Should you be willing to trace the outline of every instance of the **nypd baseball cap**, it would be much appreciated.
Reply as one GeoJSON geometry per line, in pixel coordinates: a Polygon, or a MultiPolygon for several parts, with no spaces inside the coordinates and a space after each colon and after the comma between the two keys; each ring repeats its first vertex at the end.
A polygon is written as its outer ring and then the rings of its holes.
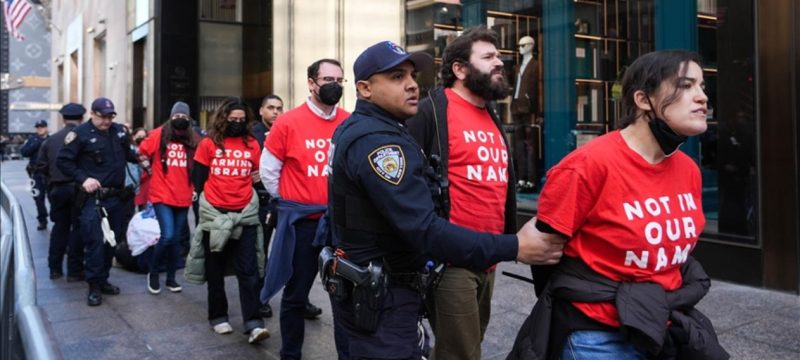
{"type": "Polygon", "coordinates": [[[361,53],[355,61],[353,68],[356,81],[366,80],[374,74],[384,72],[393,68],[406,61],[411,61],[418,72],[432,68],[434,63],[431,55],[423,52],[410,53],[406,52],[403,48],[391,41],[383,41],[371,46],[361,53]]]}
{"type": "Polygon", "coordinates": [[[48,124],[46,120],[40,120],[36,122],[34,127],[38,128],[41,127],[48,127],[48,124]]]}
{"type": "Polygon", "coordinates": [[[112,114],[117,115],[114,108],[114,104],[109,99],[104,97],[100,97],[93,101],[91,106],[91,110],[104,116],[110,115],[112,114]]]}

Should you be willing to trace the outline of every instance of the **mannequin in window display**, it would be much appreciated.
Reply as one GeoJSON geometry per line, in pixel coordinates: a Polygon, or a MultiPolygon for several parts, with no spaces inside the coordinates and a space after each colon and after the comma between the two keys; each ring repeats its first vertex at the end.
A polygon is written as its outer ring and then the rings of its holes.
{"type": "Polygon", "coordinates": [[[535,39],[530,36],[524,36],[518,41],[519,51],[522,56],[522,62],[515,66],[515,87],[511,104],[511,111],[515,127],[514,152],[514,162],[517,168],[519,191],[524,192],[533,192],[538,179],[537,172],[537,162],[539,158],[539,137],[541,128],[531,126],[540,124],[536,116],[539,112],[538,99],[538,64],[533,54],[535,46],[535,39]]]}

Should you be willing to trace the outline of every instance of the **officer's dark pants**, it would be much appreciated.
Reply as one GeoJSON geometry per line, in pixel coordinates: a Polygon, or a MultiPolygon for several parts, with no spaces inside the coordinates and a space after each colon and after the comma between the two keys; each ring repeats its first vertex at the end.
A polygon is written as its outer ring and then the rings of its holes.
{"type": "MultiPolygon", "coordinates": [[[[86,281],[91,285],[99,285],[108,281],[109,273],[114,253],[114,249],[104,241],[101,226],[101,219],[95,204],[95,197],[91,195],[82,208],[79,217],[79,230],[85,246],[85,269],[86,281]]],[[[100,205],[106,209],[111,230],[115,232],[115,238],[120,240],[120,234],[124,233],[126,229],[124,222],[124,204],[118,197],[114,196],[100,201],[100,205]]]]}
{"type": "Polygon", "coordinates": [[[204,231],[203,238],[203,243],[205,259],[205,273],[207,282],[208,298],[208,319],[212,326],[228,321],[228,304],[226,295],[224,278],[226,270],[229,266],[228,261],[233,261],[233,266],[238,282],[239,297],[245,332],[249,331],[257,327],[264,328],[264,323],[258,311],[260,306],[257,262],[256,245],[257,230],[255,226],[245,226],[242,231],[241,239],[229,239],[222,252],[210,252],[209,233],[204,231]]]}
{"type": "MultiPolygon", "coordinates": [[[[47,210],[45,203],[45,199],[46,193],[44,176],[40,175],[34,175],[33,178],[34,183],[32,188],[35,189],[35,193],[34,200],[36,205],[37,211],[37,219],[40,224],[42,223],[46,224],[48,215],[47,210]]],[[[51,206],[52,208],[52,201],[51,206]]]]}
{"type": "Polygon", "coordinates": [[[75,197],[76,191],[74,183],[52,185],[48,193],[51,206],[50,217],[54,224],[51,231],[48,259],[49,271],[63,274],[63,258],[66,251],[67,254],[67,275],[72,276],[79,276],[83,271],[84,250],[79,231],[78,210],[75,203],[75,197]]]}
{"type": "Polygon", "coordinates": [[[364,332],[355,326],[352,300],[351,296],[340,302],[332,300],[334,321],[341,324],[346,331],[349,341],[349,350],[351,359],[355,360],[370,359],[421,359],[422,353],[419,344],[418,324],[422,303],[421,297],[417,291],[401,287],[391,287],[385,301],[383,310],[377,330],[373,333],[364,332]]]}
{"type": "Polygon", "coordinates": [[[282,339],[282,345],[280,353],[282,359],[300,359],[304,336],[304,328],[305,324],[304,313],[309,293],[318,272],[318,258],[321,248],[312,245],[318,223],[317,220],[302,219],[295,223],[296,242],[292,262],[292,274],[283,291],[281,302],[280,324],[282,339]]]}

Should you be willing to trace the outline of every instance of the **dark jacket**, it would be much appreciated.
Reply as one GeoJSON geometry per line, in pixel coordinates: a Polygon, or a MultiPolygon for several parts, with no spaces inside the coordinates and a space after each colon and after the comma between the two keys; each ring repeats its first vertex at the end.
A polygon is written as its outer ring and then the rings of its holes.
{"type": "Polygon", "coordinates": [[[36,134],[30,136],[20,149],[21,156],[29,157],[29,166],[35,166],[37,162],[39,150],[42,144],[48,137],[48,135],[41,137],[36,134]]]}
{"type": "Polygon", "coordinates": [[[61,148],[63,147],[65,138],[69,132],[73,131],[77,124],[70,122],[65,125],[65,127],[48,138],[43,142],[40,149],[36,167],[38,171],[44,175],[47,179],[48,183],[53,184],[72,182],[73,178],[66,175],[58,168],[56,159],[61,148]]]}
{"type": "Polygon", "coordinates": [[[326,210],[326,206],[322,205],[305,204],[278,198],[277,205],[278,218],[272,242],[272,251],[270,259],[267,263],[267,274],[260,295],[261,302],[265,304],[287,284],[291,277],[293,270],[292,262],[296,242],[295,223],[311,215],[322,213],[326,210]]]}
{"type": "Polygon", "coordinates": [[[365,265],[371,260],[382,258],[391,272],[415,272],[423,269],[429,257],[464,267],[486,268],[497,262],[515,259],[518,251],[516,235],[481,233],[462,228],[436,215],[435,206],[431,198],[432,172],[418,144],[408,132],[404,122],[373,103],[358,99],[354,112],[336,130],[332,138],[331,173],[328,180],[330,226],[333,236],[352,261],[359,265],[365,265]],[[397,165],[393,171],[382,165],[388,163],[397,165]],[[395,161],[382,161],[391,158],[395,161]]]}
{"type": "Polygon", "coordinates": [[[271,129],[265,125],[262,121],[258,121],[253,124],[252,130],[252,134],[256,139],[262,149],[266,138],[266,134],[271,129]]]}
{"type": "MultiPolygon", "coordinates": [[[[512,99],[511,110],[512,114],[538,114],[539,110],[538,99],[539,101],[538,88],[539,86],[538,81],[539,77],[538,72],[538,63],[535,57],[530,59],[527,65],[523,70],[520,82],[517,86],[520,90],[517,98],[512,99]]],[[[519,74],[521,66],[516,64],[514,74],[519,74]]]]}
{"type": "MultiPolygon", "coordinates": [[[[429,161],[432,155],[437,155],[441,157],[443,178],[447,179],[449,153],[447,111],[448,102],[443,88],[439,87],[428,92],[427,96],[420,101],[418,113],[406,122],[409,132],[421,146],[429,161]]],[[[516,214],[517,208],[515,187],[516,181],[512,161],[509,157],[507,192],[504,217],[505,221],[504,233],[513,234],[517,233],[516,214]]],[[[495,123],[500,133],[504,134],[501,122],[497,114],[493,103],[487,103],[487,111],[495,123]]]]}
{"type": "Polygon", "coordinates": [[[552,353],[559,350],[549,348],[549,344],[563,344],[564,339],[550,339],[552,323],[562,319],[553,319],[553,300],[572,302],[615,302],[619,315],[620,329],[637,348],[652,357],[660,353],[665,344],[670,343],[677,351],[677,359],[728,359],[729,355],[720,345],[710,320],[694,308],[710,289],[710,279],[700,264],[690,256],[681,268],[683,282],[680,289],[670,292],[665,291],[659,284],[648,283],[615,282],[595,272],[580,260],[564,257],[550,278],[544,293],[537,302],[531,314],[523,324],[518,334],[513,349],[506,359],[542,359],[553,358],[552,353]],[[668,319],[673,323],[667,327],[668,319]]]}

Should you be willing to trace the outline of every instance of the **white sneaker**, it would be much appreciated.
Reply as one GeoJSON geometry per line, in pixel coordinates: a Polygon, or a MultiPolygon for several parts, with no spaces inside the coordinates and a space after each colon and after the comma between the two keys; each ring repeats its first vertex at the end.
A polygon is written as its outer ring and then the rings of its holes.
{"type": "Polygon", "coordinates": [[[248,341],[250,344],[254,344],[259,342],[270,337],[270,334],[268,330],[264,328],[263,328],[258,327],[251,330],[250,335],[248,341]]]}
{"type": "Polygon", "coordinates": [[[229,334],[233,332],[233,329],[231,325],[227,322],[223,322],[213,326],[214,331],[218,334],[229,334]]]}

